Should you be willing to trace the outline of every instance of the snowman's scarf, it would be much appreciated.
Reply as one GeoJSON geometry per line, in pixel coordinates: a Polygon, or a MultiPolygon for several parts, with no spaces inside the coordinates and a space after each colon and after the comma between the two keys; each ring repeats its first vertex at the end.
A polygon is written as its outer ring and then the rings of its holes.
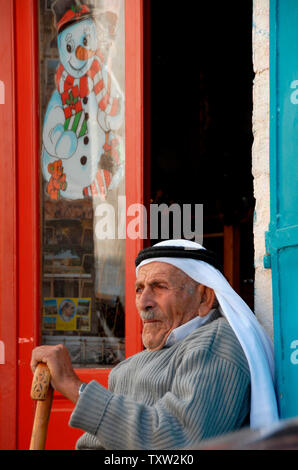
{"type": "MultiPolygon", "coordinates": [[[[113,116],[119,112],[119,100],[110,96],[110,85],[106,86],[103,79],[102,70],[102,57],[99,51],[97,51],[92,62],[91,66],[84,76],[80,78],[75,78],[68,74],[63,65],[59,64],[56,74],[56,87],[60,94],[62,100],[66,123],[65,128],[67,128],[70,119],[83,111],[81,101],[93,91],[96,97],[99,109],[100,109],[108,115],[113,116]]],[[[81,126],[80,134],[82,135],[86,132],[85,125],[81,126]]]]}

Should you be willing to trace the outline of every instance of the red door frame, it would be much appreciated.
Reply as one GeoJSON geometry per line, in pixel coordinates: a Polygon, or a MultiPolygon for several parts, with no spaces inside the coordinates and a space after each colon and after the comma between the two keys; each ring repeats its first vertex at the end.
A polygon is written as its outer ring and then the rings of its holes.
{"type": "Polygon", "coordinates": [[[0,449],[10,450],[16,448],[16,415],[17,393],[17,376],[16,372],[17,356],[17,311],[16,296],[17,290],[16,281],[17,267],[16,256],[17,252],[16,223],[16,179],[15,146],[15,109],[14,78],[14,10],[12,1],[0,0],[0,32],[2,53],[0,55],[0,76],[2,91],[4,85],[4,101],[1,92],[0,113],[0,176],[1,180],[0,189],[0,339],[1,343],[0,364],[0,449]]]}
{"type": "Polygon", "coordinates": [[[17,173],[18,269],[17,277],[18,291],[17,295],[18,303],[18,406],[17,415],[17,449],[28,449],[28,438],[31,434],[32,427],[33,404],[29,393],[32,376],[30,369],[30,360],[32,348],[39,343],[40,279],[40,193],[39,154],[38,69],[37,12],[37,4],[31,0],[19,1],[15,3],[15,55],[16,107],[16,151],[17,173]]]}
{"type": "MultiPolygon", "coordinates": [[[[16,430],[16,443],[12,444],[18,449],[28,449],[32,428],[34,409],[30,396],[32,377],[30,366],[31,349],[40,343],[40,327],[41,286],[40,259],[41,243],[40,216],[39,123],[38,47],[37,0],[18,0],[9,2],[0,0],[4,4],[15,4],[15,52],[16,110],[16,173],[12,172],[12,179],[16,177],[17,199],[17,248],[18,270],[14,271],[17,288],[16,296],[10,298],[11,303],[17,297],[18,352],[17,350],[18,367],[16,430]]],[[[144,169],[143,42],[143,0],[125,0],[125,63],[126,71],[125,82],[126,114],[126,207],[133,203],[145,203],[144,188],[144,169]]],[[[134,302],[134,281],[135,277],[134,260],[137,253],[144,245],[144,240],[132,240],[126,239],[126,248],[125,331],[126,337],[126,357],[141,350],[141,324],[137,314],[134,302]]],[[[46,449],[72,449],[81,431],[70,429],[67,424],[73,405],[61,395],[55,393],[48,434],[46,449]]],[[[83,380],[95,379],[106,386],[110,369],[78,369],[78,373],[83,380]]],[[[10,194],[16,188],[12,184],[10,194]]]]}

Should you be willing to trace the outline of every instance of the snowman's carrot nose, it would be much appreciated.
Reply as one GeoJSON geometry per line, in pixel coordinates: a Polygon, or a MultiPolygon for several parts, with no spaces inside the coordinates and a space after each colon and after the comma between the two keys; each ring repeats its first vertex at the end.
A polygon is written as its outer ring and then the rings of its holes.
{"type": "Polygon", "coordinates": [[[90,50],[92,49],[87,49],[79,45],[76,49],[76,57],[80,60],[86,60],[93,56],[95,53],[95,51],[90,50]]]}

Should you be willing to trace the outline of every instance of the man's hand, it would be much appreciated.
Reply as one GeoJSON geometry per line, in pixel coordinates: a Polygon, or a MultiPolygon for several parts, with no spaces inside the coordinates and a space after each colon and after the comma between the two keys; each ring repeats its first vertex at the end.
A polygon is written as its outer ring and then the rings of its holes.
{"type": "Polygon", "coordinates": [[[79,394],[79,388],[82,382],[76,374],[73,369],[68,351],[66,347],[60,344],[55,346],[40,346],[34,349],[32,353],[31,364],[31,368],[34,374],[37,364],[40,362],[46,363],[51,373],[51,383],[54,389],[55,389],[69,399],[74,403],[78,400],[79,394]]]}

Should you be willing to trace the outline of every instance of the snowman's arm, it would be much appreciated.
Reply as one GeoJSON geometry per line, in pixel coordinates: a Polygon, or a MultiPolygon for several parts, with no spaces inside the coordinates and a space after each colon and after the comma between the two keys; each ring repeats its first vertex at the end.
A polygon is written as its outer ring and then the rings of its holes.
{"type": "Polygon", "coordinates": [[[115,77],[111,71],[109,76],[105,66],[102,71],[103,75],[103,78],[106,88],[108,88],[108,82],[110,79],[110,99],[116,98],[119,104],[119,108],[117,114],[111,115],[99,109],[98,114],[98,121],[100,125],[104,131],[117,130],[122,126],[124,119],[124,95],[115,77]]]}
{"type": "Polygon", "coordinates": [[[43,131],[43,143],[47,152],[51,155],[57,157],[56,152],[56,148],[57,142],[61,136],[63,132],[64,128],[65,117],[63,112],[61,99],[58,92],[56,90],[52,96],[49,102],[45,116],[44,120],[43,131]]]}
{"type": "Polygon", "coordinates": [[[77,145],[77,139],[74,132],[64,130],[65,117],[60,96],[57,90],[55,91],[50,99],[44,120],[43,133],[43,143],[47,152],[52,156],[58,158],[68,158],[75,152],[77,145]]]}

